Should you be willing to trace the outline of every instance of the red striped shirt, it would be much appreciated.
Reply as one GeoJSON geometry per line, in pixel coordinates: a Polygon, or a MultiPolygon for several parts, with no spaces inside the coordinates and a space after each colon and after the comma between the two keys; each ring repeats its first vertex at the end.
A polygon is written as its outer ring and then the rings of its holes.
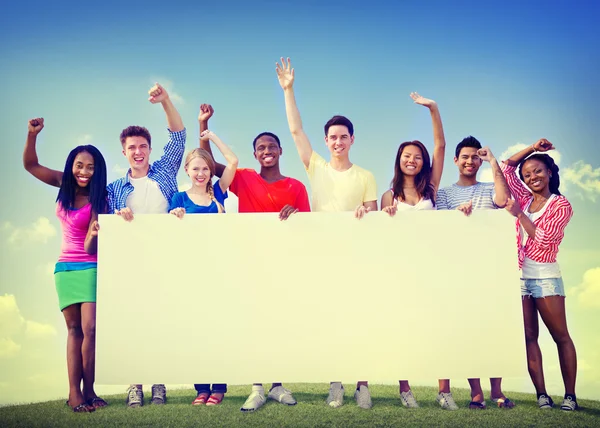
{"type": "MultiPolygon", "coordinates": [[[[572,206],[564,196],[557,196],[549,202],[544,213],[534,223],[536,227],[535,238],[528,236],[523,247],[520,221],[516,218],[516,223],[518,254],[519,268],[522,268],[525,257],[540,263],[555,263],[559,250],[559,246],[564,236],[564,231],[573,214],[572,206]]],[[[501,161],[500,166],[513,197],[518,201],[521,209],[525,210],[532,200],[533,196],[516,174],[516,167],[508,165],[501,161]]]]}

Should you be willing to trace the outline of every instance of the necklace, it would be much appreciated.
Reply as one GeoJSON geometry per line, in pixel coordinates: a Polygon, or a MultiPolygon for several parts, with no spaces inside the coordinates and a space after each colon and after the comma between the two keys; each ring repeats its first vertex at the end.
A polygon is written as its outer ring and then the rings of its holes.
{"type": "Polygon", "coordinates": [[[548,199],[549,198],[545,198],[539,202],[536,207],[536,209],[533,209],[532,207],[533,201],[531,205],[530,203],[529,212],[532,214],[538,212],[539,210],[548,199]]]}

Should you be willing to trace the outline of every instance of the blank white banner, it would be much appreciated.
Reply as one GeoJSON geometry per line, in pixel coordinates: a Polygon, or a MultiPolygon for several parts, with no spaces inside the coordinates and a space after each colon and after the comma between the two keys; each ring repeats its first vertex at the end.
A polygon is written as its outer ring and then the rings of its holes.
{"type": "Polygon", "coordinates": [[[458,211],[398,213],[393,219],[381,212],[371,213],[358,222],[351,213],[300,213],[283,222],[274,214],[187,215],[182,221],[171,215],[137,215],[131,224],[114,215],[100,215],[98,280],[96,381],[100,384],[224,382],[237,385],[255,382],[316,382],[369,380],[373,383],[391,383],[401,379],[526,376],[526,368],[514,226],[514,220],[504,210],[475,212],[468,218],[458,211]]]}

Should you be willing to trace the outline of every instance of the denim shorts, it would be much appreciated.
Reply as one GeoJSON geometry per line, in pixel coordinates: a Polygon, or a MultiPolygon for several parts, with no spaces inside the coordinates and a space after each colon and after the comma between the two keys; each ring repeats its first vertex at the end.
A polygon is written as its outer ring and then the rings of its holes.
{"type": "Polygon", "coordinates": [[[541,298],[553,296],[565,296],[564,284],[562,278],[532,279],[525,279],[521,278],[521,293],[522,297],[529,296],[535,298],[541,298]]]}

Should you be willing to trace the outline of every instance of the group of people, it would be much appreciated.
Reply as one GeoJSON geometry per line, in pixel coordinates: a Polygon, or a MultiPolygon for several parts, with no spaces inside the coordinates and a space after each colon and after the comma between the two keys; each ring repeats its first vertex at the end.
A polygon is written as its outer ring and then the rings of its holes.
{"type": "MultiPolygon", "coordinates": [[[[181,218],[188,214],[225,213],[224,202],[230,190],[238,196],[240,213],[278,212],[281,221],[298,212],[351,212],[358,219],[379,208],[374,174],[350,161],[349,153],[354,142],[354,126],[345,116],[333,116],[324,126],[325,142],[330,155],[327,161],[315,151],[303,128],[293,89],[295,74],[290,61],[282,58],[276,65],[277,78],[283,91],[288,125],[298,153],[308,175],[312,193],[310,203],[306,188],[299,180],[281,174],[279,161],[283,151],[279,137],[269,132],[260,133],[253,141],[254,156],[261,170],[238,168],[238,157],[207,125],[215,110],[209,104],[201,104],[198,118],[200,130],[199,146],[185,157],[184,168],[191,181],[190,189],[178,192],[177,175],[185,152],[186,129],[166,90],[158,83],[149,90],[149,102],[161,105],[166,113],[169,139],[159,160],[150,163],[152,148],[151,135],[145,127],[128,126],[120,134],[122,150],[130,165],[126,175],[107,185],[106,163],[98,149],[91,145],[78,146],[69,153],[63,172],[39,165],[36,149],[36,138],[44,126],[43,118],[30,119],[23,159],[25,169],[45,183],[59,188],[55,209],[63,232],[62,250],[55,268],[55,282],[59,304],[68,329],[67,358],[69,385],[68,405],[76,412],[91,412],[108,404],[94,392],[97,246],[99,231],[98,214],[113,213],[131,222],[135,215],[169,213],[181,218]],[[216,162],[211,150],[211,141],[223,155],[226,165],[216,162]]],[[[471,135],[456,145],[454,160],[459,172],[457,182],[440,190],[446,145],[438,103],[412,92],[412,101],[429,109],[432,120],[434,145],[431,157],[424,144],[417,140],[404,142],[398,147],[391,186],[381,197],[380,209],[393,217],[400,211],[425,210],[459,210],[469,216],[473,210],[504,208],[515,217],[528,370],[536,390],[540,409],[551,409],[554,404],[545,387],[541,352],[538,343],[538,312],[557,345],[565,390],[561,410],[578,409],[575,391],[577,364],[576,351],[567,329],[564,288],[556,258],[565,229],[572,215],[571,205],[559,190],[559,168],[546,152],[554,148],[549,141],[542,139],[501,163],[471,135]],[[493,183],[477,182],[477,173],[483,162],[490,163],[494,179],[493,183]]],[[[246,412],[258,410],[269,399],[288,405],[297,404],[290,390],[276,381],[266,394],[262,383],[253,384],[251,393],[241,409],[246,412]]],[[[212,406],[222,403],[228,384],[195,384],[197,395],[192,404],[212,406]]],[[[459,408],[451,395],[449,379],[440,379],[437,400],[442,408],[452,410],[459,408]]],[[[501,378],[491,378],[491,400],[503,408],[512,408],[516,404],[502,393],[501,378]]],[[[480,379],[468,379],[471,390],[470,409],[486,409],[480,379]]],[[[357,382],[354,397],[359,408],[372,408],[372,401],[367,380],[357,382]]],[[[330,407],[341,407],[344,400],[344,387],[340,381],[332,381],[326,401],[330,407]]],[[[407,379],[399,380],[400,401],[405,407],[416,408],[418,404],[407,379]]],[[[130,408],[144,405],[143,385],[133,384],[128,388],[127,403],[130,408]]],[[[166,385],[154,384],[152,388],[151,404],[166,404],[166,385]]]]}

